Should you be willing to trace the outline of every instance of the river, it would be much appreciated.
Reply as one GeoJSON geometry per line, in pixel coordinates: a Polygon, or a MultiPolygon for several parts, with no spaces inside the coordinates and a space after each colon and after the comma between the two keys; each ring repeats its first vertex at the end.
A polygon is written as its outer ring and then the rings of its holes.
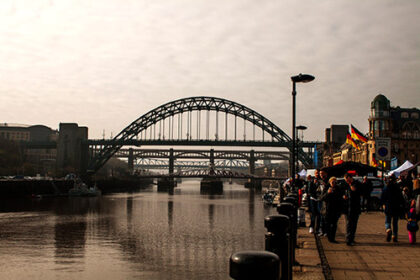
{"type": "Polygon", "coordinates": [[[51,198],[0,200],[0,279],[79,279],[225,279],[229,279],[229,258],[232,253],[242,250],[264,250],[264,217],[275,212],[273,208],[264,207],[259,193],[245,189],[242,185],[225,183],[223,195],[208,195],[200,194],[199,181],[183,181],[172,194],[157,192],[155,186],[136,193],[121,193],[91,198],[51,198]]]}

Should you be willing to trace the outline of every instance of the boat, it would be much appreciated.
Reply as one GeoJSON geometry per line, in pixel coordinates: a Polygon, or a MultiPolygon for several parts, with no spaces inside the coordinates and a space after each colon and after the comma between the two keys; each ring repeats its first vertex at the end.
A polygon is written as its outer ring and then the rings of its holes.
{"type": "Polygon", "coordinates": [[[98,189],[96,185],[96,184],[92,187],[88,187],[86,184],[81,181],[76,180],[73,187],[68,192],[69,196],[73,196],[88,197],[100,196],[101,194],[101,190],[98,189]]]}
{"type": "Polygon", "coordinates": [[[275,200],[278,195],[278,191],[277,189],[269,188],[271,189],[267,189],[262,196],[263,203],[266,205],[272,205],[275,201],[275,200]]]}

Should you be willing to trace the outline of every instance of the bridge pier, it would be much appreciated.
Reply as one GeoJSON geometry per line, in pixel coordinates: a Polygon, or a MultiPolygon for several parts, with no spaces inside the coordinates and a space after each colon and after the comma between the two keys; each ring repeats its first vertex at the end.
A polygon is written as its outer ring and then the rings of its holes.
{"type": "Polygon", "coordinates": [[[160,192],[173,192],[174,188],[176,184],[174,178],[159,178],[157,184],[157,191],[160,192]]]}
{"type": "Polygon", "coordinates": [[[203,194],[223,194],[223,183],[220,179],[212,178],[203,178],[200,184],[200,193],[203,194]]]}
{"type": "Polygon", "coordinates": [[[258,179],[250,179],[246,182],[245,183],[245,188],[261,190],[262,188],[262,180],[258,179]]]}
{"type": "Polygon", "coordinates": [[[174,151],[172,147],[169,152],[169,173],[170,175],[174,174],[174,162],[175,160],[174,155],[174,151]]]}
{"type": "Polygon", "coordinates": [[[133,149],[131,148],[129,148],[128,159],[128,167],[130,174],[133,174],[134,170],[134,160],[133,149]]]}
{"type": "MultiPolygon", "coordinates": [[[[262,187],[261,180],[255,179],[249,179],[248,182],[245,182],[245,188],[256,189],[261,189],[262,187]]],[[[255,151],[253,150],[250,151],[249,162],[249,173],[252,175],[256,174],[255,173],[255,164],[256,160],[255,155],[255,151]]]]}

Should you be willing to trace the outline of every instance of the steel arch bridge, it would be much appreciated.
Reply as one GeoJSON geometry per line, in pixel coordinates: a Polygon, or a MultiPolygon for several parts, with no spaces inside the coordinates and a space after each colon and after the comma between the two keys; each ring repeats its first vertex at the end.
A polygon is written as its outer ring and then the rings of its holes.
{"type": "MultiPolygon", "coordinates": [[[[207,111],[207,140],[209,135],[208,129],[209,125],[209,121],[208,112],[213,111],[218,112],[222,112],[226,114],[226,126],[225,124],[226,136],[228,131],[227,124],[228,115],[233,115],[235,119],[235,142],[236,140],[236,121],[238,117],[244,120],[244,128],[247,121],[255,127],[261,128],[264,142],[264,133],[270,134],[273,142],[280,143],[290,151],[292,150],[291,139],[287,134],[272,122],[257,112],[241,104],[225,99],[214,97],[199,96],[184,98],[167,103],[156,108],[143,115],[134,121],[113,138],[112,141],[108,142],[97,152],[89,163],[88,169],[88,173],[95,173],[124,145],[137,138],[149,128],[155,126],[156,131],[156,124],[163,121],[163,126],[165,126],[165,120],[169,118],[169,138],[173,138],[174,130],[174,116],[178,115],[178,127],[181,123],[181,135],[182,135],[182,118],[180,123],[180,116],[184,113],[188,113],[187,128],[187,140],[191,140],[192,136],[192,112],[195,111],[200,116],[197,121],[197,138],[200,138],[201,116],[201,111],[207,111]]],[[[312,163],[312,159],[300,148],[298,154],[298,158],[303,164],[308,166],[312,163]]],[[[218,119],[215,126],[218,126],[218,119]]],[[[178,128],[178,137],[180,132],[178,128]]],[[[216,131],[216,139],[218,134],[216,131]]]]}

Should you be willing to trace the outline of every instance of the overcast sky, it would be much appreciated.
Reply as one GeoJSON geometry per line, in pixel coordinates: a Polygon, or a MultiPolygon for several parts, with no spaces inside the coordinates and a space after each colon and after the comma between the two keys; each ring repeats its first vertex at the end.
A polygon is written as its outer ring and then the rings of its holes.
{"type": "Polygon", "coordinates": [[[250,107],[272,121],[291,136],[291,76],[301,72],[313,74],[316,78],[314,82],[297,85],[297,123],[310,127],[305,133],[305,140],[324,140],[324,129],[332,124],[353,124],[363,132],[367,132],[370,103],[376,95],[382,93],[390,99],[393,106],[420,107],[420,0],[372,0],[366,1],[308,0],[210,0],[103,0],[97,1],[75,0],[0,0],[0,122],[47,125],[56,130],[60,122],[76,122],[89,128],[89,138],[101,138],[104,129],[108,138],[111,132],[115,135],[137,118],[158,106],[176,99],[194,96],[214,96],[228,99],[250,107]]]}

